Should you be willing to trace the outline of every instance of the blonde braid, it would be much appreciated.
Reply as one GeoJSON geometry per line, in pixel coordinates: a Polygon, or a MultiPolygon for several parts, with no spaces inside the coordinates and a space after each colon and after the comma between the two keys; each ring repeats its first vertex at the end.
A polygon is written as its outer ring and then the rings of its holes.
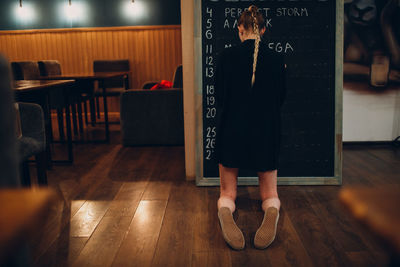
{"type": "Polygon", "coordinates": [[[255,7],[251,7],[251,12],[253,20],[253,30],[256,35],[255,46],[253,57],[253,71],[251,83],[252,88],[255,82],[255,75],[257,64],[258,53],[259,51],[260,35],[259,28],[256,16],[256,12],[258,12],[258,11],[255,7]]]}

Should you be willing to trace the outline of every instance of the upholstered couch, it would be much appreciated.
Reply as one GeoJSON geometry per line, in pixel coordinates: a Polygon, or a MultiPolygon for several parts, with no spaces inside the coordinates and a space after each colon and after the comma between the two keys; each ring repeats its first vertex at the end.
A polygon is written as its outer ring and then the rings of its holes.
{"type": "Polygon", "coordinates": [[[131,89],[126,91],[121,94],[121,103],[120,108],[122,139],[123,146],[158,145],[184,145],[184,139],[183,101],[183,89],[166,89],[150,90],[142,89],[131,89]]]}

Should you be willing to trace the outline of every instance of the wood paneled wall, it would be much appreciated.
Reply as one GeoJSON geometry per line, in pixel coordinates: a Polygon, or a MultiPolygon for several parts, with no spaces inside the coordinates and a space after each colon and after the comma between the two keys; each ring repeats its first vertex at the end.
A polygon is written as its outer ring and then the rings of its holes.
{"type": "Polygon", "coordinates": [[[64,74],[83,74],[92,72],[92,64],[94,59],[130,59],[132,74],[131,88],[139,88],[146,81],[166,79],[171,80],[175,69],[182,61],[181,25],[169,25],[167,26],[141,26],[97,28],[52,29],[46,30],[0,31],[0,52],[6,55],[10,61],[35,60],[47,60],[54,59],[60,61],[64,74]]]}

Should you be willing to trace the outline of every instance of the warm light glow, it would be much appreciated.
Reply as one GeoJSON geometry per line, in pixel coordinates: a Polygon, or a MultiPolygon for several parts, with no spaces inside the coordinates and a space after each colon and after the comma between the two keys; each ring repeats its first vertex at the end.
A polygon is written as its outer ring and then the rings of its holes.
{"type": "Polygon", "coordinates": [[[123,12],[126,18],[135,20],[136,19],[141,18],[146,14],[147,10],[146,6],[143,2],[139,1],[125,1],[127,2],[123,2],[122,9],[123,12]]]}
{"type": "Polygon", "coordinates": [[[153,206],[152,208],[151,202],[147,201],[141,201],[139,205],[136,210],[134,218],[135,221],[140,228],[145,229],[145,228],[149,223],[151,211],[151,209],[155,207],[153,206]]]}
{"type": "Polygon", "coordinates": [[[60,8],[60,12],[63,18],[70,22],[83,22],[87,20],[88,18],[87,5],[83,2],[74,1],[68,2],[70,1],[67,2],[62,4],[60,8]]]}
{"type": "Polygon", "coordinates": [[[21,7],[19,3],[16,5],[15,6],[15,13],[16,17],[19,21],[28,23],[33,22],[36,18],[36,14],[34,9],[32,5],[28,3],[23,3],[23,5],[21,7]]]}

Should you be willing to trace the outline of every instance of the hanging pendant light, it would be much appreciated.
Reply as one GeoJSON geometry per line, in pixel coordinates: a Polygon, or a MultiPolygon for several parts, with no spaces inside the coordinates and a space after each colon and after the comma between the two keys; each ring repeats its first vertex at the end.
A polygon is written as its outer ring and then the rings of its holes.
{"type": "Polygon", "coordinates": [[[19,5],[21,9],[22,7],[22,0],[19,0],[19,5]]]}

